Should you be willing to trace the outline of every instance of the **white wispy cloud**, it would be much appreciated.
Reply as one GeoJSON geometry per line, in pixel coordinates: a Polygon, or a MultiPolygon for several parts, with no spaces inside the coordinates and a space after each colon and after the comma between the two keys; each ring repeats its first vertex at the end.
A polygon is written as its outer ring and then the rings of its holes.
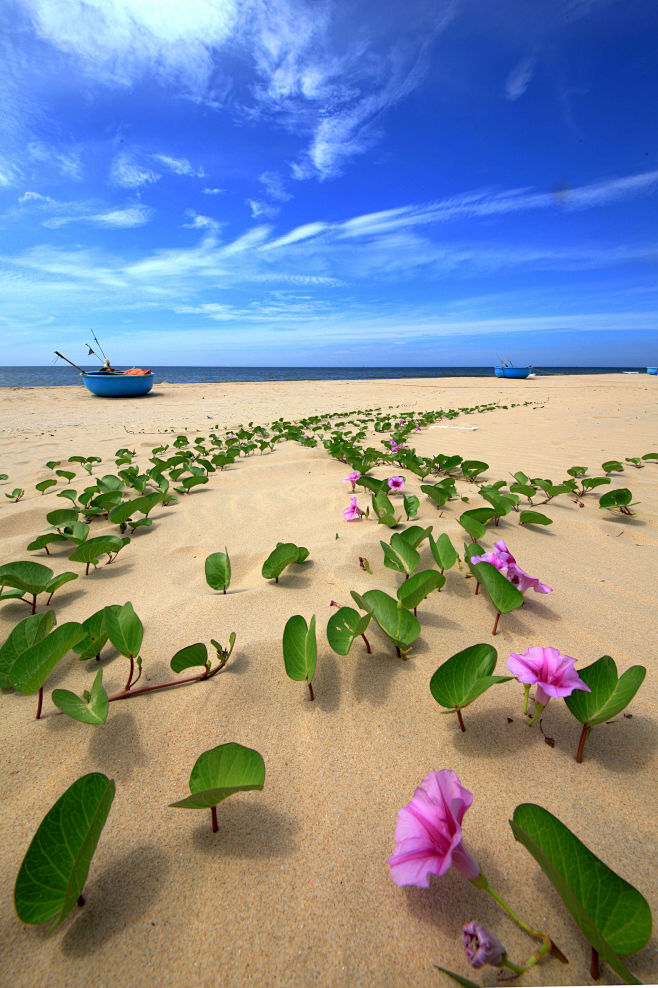
{"type": "Polygon", "coordinates": [[[152,169],[139,164],[135,160],[128,152],[122,152],[113,159],[109,177],[111,184],[126,188],[137,188],[157,182],[161,178],[161,174],[152,169]]]}
{"type": "Polygon", "coordinates": [[[80,180],[82,176],[82,164],[80,151],[74,147],[64,150],[48,145],[44,141],[30,141],[27,151],[30,159],[47,165],[57,170],[68,179],[80,180]]]}
{"type": "Polygon", "coordinates": [[[71,215],[56,215],[42,221],[42,226],[52,229],[56,229],[74,223],[82,223],[102,228],[127,229],[145,225],[150,221],[153,215],[153,210],[141,205],[98,212],[81,212],[71,215]]]}
{"type": "Polygon", "coordinates": [[[202,194],[214,196],[224,194],[226,193],[226,190],[221,188],[211,188],[207,187],[202,190],[202,194]]]}
{"type": "Polygon", "coordinates": [[[40,205],[53,205],[55,201],[52,198],[33,191],[27,191],[19,197],[18,202],[21,203],[32,202],[37,203],[40,205]]]}
{"type": "Polygon", "coordinates": [[[151,156],[154,160],[174,174],[182,176],[197,177],[204,177],[204,171],[202,167],[194,168],[187,159],[176,158],[165,154],[157,153],[151,156]]]}
{"type": "Polygon", "coordinates": [[[511,101],[519,99],[526,91],[534,74],[536,62],[535,56],[528,56],[520,61],[510,72],[506,81],[505,88],[506,98],[511,101]]]}

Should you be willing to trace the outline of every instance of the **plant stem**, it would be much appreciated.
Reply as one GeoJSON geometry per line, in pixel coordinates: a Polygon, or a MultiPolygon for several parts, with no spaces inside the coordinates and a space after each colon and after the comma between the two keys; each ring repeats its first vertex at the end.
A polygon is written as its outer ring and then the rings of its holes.
{"type": "Polygon", "coordinates": [[[362,637],[364,641],[366,646],[366,650],[368,654],[371,654],[371,648],[367,638],[366,637],[362,632],[361,637],[362,637]]]}
{"type": "Polygon", "coordinates": [[[128,692],[130,689],[133,675],[134,671],[134,660],[131,654],[130,659],[130,669],[128,679],[125,687],[124,688],[124,692],[128,692]]]}
{"type": "Polygon", "coordinates": [[[307,682],[309,693],[310,700],[313,701],[314,699],[314,694],[312,684],[309,680],[307,682]]]}
{"type": "Polygon", "coordinates": [[[80,895],[77,900],[77,904],[79,908],[82,908],[85,904],[85,898],[83,894],[80,894],[80,895]]]}
{"type": "Polygon", "coordinates": [[[497,613],[492,632],[493,637],[494,636],[496,635],[498,626],[499,620],[501,616],[501,612],[499,610],[497,613]]]}
{"type": "Polygon", "coordinates": [[[212,824],[212,828],[213,832],[218,832],[217,809],[216,805],[211,807],[212,824]]]}
{"type": "Polygon", "coordinates": [[[39,690],[38,703],[36,717],[35,719],[40,719],[42,710],[43,700],[43,686],[41,686],[39,690]]]}
{"type": "Polygon", "coordinates": [[[569,963],[566,958],[544,931],[533,928],[522,920],[496,891],[492,888],[484,875],[482,873],[475,879],[471,880],[471,884],[491,895],[521,929],[535,939],[542,941],[542,946],[535,952],[525,968],[533,966],[549,951],[564,963],[569,963]]]}
{"type": "Polygon", "coordinates": [[[585,723],[583,726],[578,747],[576,758],[577,763],[582,763],[584,748],[587,737],[591,728],[589,724],[585,723]]]}
{"type": "Polygon", "coordinates": [[[592,946],[591,954],[591,958],[590,973],[593,980],[598,980],[600,976],[600,969],[599,960],[600,960],[598,952],[592,946]]]}
{"type": "Polygon", "coordinates": [[[465,733],[465,726],[463,720],[462,713],[460,708],[456,708],[456,711],[461,731],[465,733]]]}
{"type": "Polygon", "coordinates": [[[475,595],[478,595],[479,591],[479,586],[480,586],[479,582],[476,581],[475,591],[475,595]]]}

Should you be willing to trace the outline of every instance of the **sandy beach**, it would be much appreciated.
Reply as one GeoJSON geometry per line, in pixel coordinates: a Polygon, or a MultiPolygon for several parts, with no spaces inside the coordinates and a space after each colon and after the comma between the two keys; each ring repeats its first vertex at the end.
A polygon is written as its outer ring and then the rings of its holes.
{"type": "MultiPolygon", "coordinates": [[[[419,454],[455,453],[490,464],[483,477],[512,483],[515,470],[560,482],[576,463],[600,476],[602,462],[658,451],[657,379],[623,374],[549,377],[523,381],[468,379],[175,385],[159,382],[145,399],[103,400],[77,388],[3,389],[0,393],[1,490],[25,489],[22,501],[0,500],[1,563],[29,559],[80,575],[52,598],[58,624],[83,620],[102,607],[131,601],[144,626],[143,657],[145,682],[170,679],[169,660],[184,645],[238,635],[228,666],[212,680],[111,704],[106,725],[88,726],[61,715],[35,720],[36,697],[2,692],[2,845],[0,849],[0,983],[9,986],[295,986],[437,986],[452,983],[432,966],[437,963],[484,985],[496,984],[496,970],[471,971],[461,948],[461,929],[473,919],[494,930],[517,963],[535,948],[495,903],[452,869],[425,889],[396,887],[389,872],[397,815],[428,771],[453,768],[475,799],[463,822],[464,840],[493,886],[533,925],[546,930],[570,960],[567,967],[550,958],[521,979],[521,985],[590,985],[590,948],[542,870],[514,838],[508,822],[517,804],[534,801],[554,813],[611,868],[639,889],[655,911],[658,461],[612,476],[612,487],[629,486],[637,503],[630,518],[598,508],[599,489],[584,497],[582,509],[565,496],[539,508],[554,520],[547,529],[520,527],[515,511],[487,530],[486,547],[503,538],[524,569],[554,589],[550,595],[528,594],[526,606],[504,617],[492,638],[493,606],[462,567],[448,571],[445,587],[418,606],[422,632],[405,661],[373,627],[370,656],[359,639],[345,658],[332,652],[325,635],[331,600],[351,605],[350,592],[378,588],[394,595],[402,578],[384,565],[379,542],[393,533],[374,519],[346,523],[349,467],[317,448],[287,442],[240,460],[173,504],[153,510],[153,527],[138,529],[114,562],[91,571],[67,558],[72,546],[28,553],[26,544],[47,529],[46,513],[69,504],[55,494],[67,485],[79,491],[115,468],[114,451],[127,446],[142,469],[157,445],[274,421],[377,408],[404,416],[497,402],[498,408],[442,420],[409,437],[419,454]],[[582,765],[574,759],[581,727],[560,700],[553,700],[532,729],[523,722],[523,690],[515,681],[494,687],[467,709],[463,734],[454,715],[444,716],[429,691],[429,678],[448,656],[481,641],[498,649],[497,673],[504,675],[509,654],[535,645],[554,646],[584,667],[608,653],[621,672],[636,663],[648,666],[646,680],[624,716],[591,732],[582,765]],[[54,932],[21,924],[13,909],[13,885],[30,840],[46,812],[70,784],[87,772],[102,772],[116,781],[117,793],[90,868],[83,905],[54,932]],[[258,750],[266,763],[265,789],[233,796],[218,807],[219,831],[212,834],[209,813],[169,809],[169,804],[187,795],[190,770],[202,752],[231,740],[258,750]],[[316,615],[318,654],[313,703],[304,685],[285,676],[281,642],[285,623],[292,614],[316,615]],[[287,569],[277,585],[262,578],[261,566],[278,541],[309,547],[308,563],[287,569]],[[74,462],[75,479],[41,494],[34,485],[52,475],[45,463],[74,455],[102,457],[90,477],[74,462]],[[212,591],[204,579],[204,558],[228,548],[233,577],[227,595],[212,591]]],[[[420,491],[421,479],[392,465],[373,468],[375,478],[404,474],[407,492],[421,497],[417,523],[449,536],[462,554],[461,510],[484,505],[474,484],[456,484],[471,502],[451,501],[439,512],[420,491]]],[[[89,690],[98,666],[68,653],[47,681],[43,712],[53,712],[52,689],[89,690]]],[[[124,685],[127,661],[108,645],[100,663],[108,693],[124,685]]],[[[656,981],[655,938],[626,964],[642,982],[656,981]]],[[[0,605],[0,643],[30,610],[19,600],[0,605]]],[[[90,534],[116,533],[116,526],[98,519],[90,534]]],[[[604,963],[600,985],[621,981],[604,963]]],[[[386,434],[371,434],[366,442],[379,447],[386,434]]],[[[433,565],[425,542],[422,565],[433,565]]]]}

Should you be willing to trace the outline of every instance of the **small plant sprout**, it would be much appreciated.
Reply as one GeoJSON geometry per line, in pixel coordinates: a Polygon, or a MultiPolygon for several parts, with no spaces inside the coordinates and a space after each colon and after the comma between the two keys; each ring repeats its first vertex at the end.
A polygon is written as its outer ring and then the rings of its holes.
{"type": "Polygon", "coordinates": [[[437,704],[447,708],[444,713],[456,712],[461,732],[466,731],[461,711],[491,687],[496,684],[510,681],[514,676],[497,676],[493,674],[497,660],[497,652],[493,646],[483,643],[468,647],[452,656],[437,669],[430,680],[430,691],[437,704]]]}
{"type": "Polygon", "coordinates": [[[42,593],[49,593],[47,604],[48,606],[56,590],[67,582],[77,579],[77,574],[68,572],[55,576],[51,569],[41,564],[30,561],[20,561],[0,566],[0,601],[7,599],[19,599],[31,606],[33,615],[36,611],[37,596],[42,593]],[[4,587],[13,588],[5,591],[4,587]]]}
{"type": "Polygon", "coordinates": [[[577,659],[561,654],[556,648],[550,647],[533,646],[520,653],[511,653],[507,661],[508,669],[524,687],[524,716],[527,715],[528,699],[531,685],[536,685],[535,704],[535,713],[527,726],[532,726],[551,698],[566,697],[570,696],[574,690],[583,690],[589,693],[591,688],[579,677],[574,668],[577,659]]]}
{"type": "Polygon", "coordinates": [[[205,561],[205,575],[207,584],[214,590],[221,590],[225,594],[230,584],[231,576],[231,568],[230,559],[226,547],[224,553],[218,552],[212,554],[207,557],[205,561]]]}
{"type": "Polygon", "coordinates": [[[0,689],[11,689],[13,682],[12,670],[14,665],[21,655],[29,648],[42,640],[55,627],[56,619],[54,611],[50,610],[42,613],[28,616],[16,624],[3,644],[0,648],[0,689]]]}
{"type": "Polygon", "coordinates": [[[23,498],[24,494],[24,489],[19,488],[15,488],[11,493],[5,493],[5,497],[9,499],[14,502],[18,502],[23,498]]]}
{"type": "Polygon", "coordinates": [[[415,495],[409,495],[403,494],[403,506],[407,520],[409,520],[416,517],[420,506],[419,498],[415,495]]]}
{"type": "Polygon", "coordinates": [[[434,540],[430,533],[429,540],[430,549],[434,559],[442,574],[447,570],[451,569],[458,560],[458,555],[449,537],[446,533],[442,533],[437,540],[434,540]]]}
{"type": "Polygon", "coordinates": [[[373,511],[378,520],[378,524],[383,524],[390,528],[396,528],[400,521],[400,517],[395,515],[395,511],[392,503],[383,489],[379,489],[372,497],[372,503],[373,511]]]}
{"type": "Polygon", "coordinates": [[[381,540],[380,544],[384,554],[384,566],[404,574],[407,580],[420,563],[420,554],[400,533],[394,533],[389,544],[381,540]]]}
{"type": "Polygon", "coordinates": [[[83,890],[91,862],[114,799],[116,788],[114,782],[101,773],[90,773],[75,781],[56,802],[43,819],[32,840],[19,870],[14,889],[14,904],[19,919],[26,924],[37,925],[53,921],[51,930],[59,926],[75,906],[84,906],[83,890]]]}
{"type": "Polygon", "coordinates": [[[263,758],[258,752],[235,742],[230,742],[216,747],[200,755],[193,768],[189,780],[190,796],[169,805],[173,808],[190,809],[211,809],[212,831],[218,832],[217,805],[236,793],[263,789],[265,780],[265,767],[263,758]]]}
{"type": "Polygon", "coordinates": [[[89,575],[89,569],[92,564],[95,568],[99,563],[101,555],[107,554],[108,558],[107,563],[113,562],[120,550],[130,542],[130,538],[110,535],[105,535],[83,541],[78,546],[68,557],[70,561],[86,563],[85,575],[89,575]]]}
{"type": "Polygon", "coordinates": [[[616,664],[610,656],[605,655],[580,671],[580,677],[590,692],[578,690],[565,697],[565,703],[572,714],[582,725],[582,729],[576,757],[578,763],[582,762],[585,743],[592,727],[608,723],[626,708],[638,691],[646,675],[646,668],[639,665],[632,666],[618,677],[616,664]]]}
{"type": "Polygon", "coordinates": [[[286,623],[283,635],[283,654],[285,669],[288,677],[296,681],[305,681],[308,687],[310,701],[314,700],[314,694],[312,683],[317,661],[317,648],[315,628],[315,616],[313,615],[308,627],[304,618],[300,615],[293,615],[286,623]]]}
{"type": "Polygon", "coordinates": [[[402,606],[413,611],[415,617],[419,604],[435,590],[439,591],[445,583],[445,576],[434,570],[424,570],[414,574],[405,580],[397,590],[397,598],[402,606]]]}
{"type": "Polygon", "coordinates": [[[607,866],[557,818],[543,807],[529,802],[516,807],[510,824],[515,839],[524,845],[546,874],[592,948],[591,976],[596,980],[599,975],[599,957],[603,958],[625,984],[640,984],[620,959],[643,948],[651,937],[652,920],[650,907],[641,893],[607,866]]]}
{"type": "Polygon", "coordinates": [[[372,612],[368,612],[365,616],[359,614],[355,609],[348,607],[342,607],[332,600],[330,605],[338,608],[337,612],[330,617],[327,627],[327,637],[329,644],[333,651],[340,655],[347,655],[355,638],[361,636],[365,644],[367,653],[371,654],[371,648],[365,633],[372,616],[372,612]]]}
{"type": "Polygon", "coordinates": [[[632,502],[632,492],[627,488],[619,488],[614,490],[608,491],[599,498],[599,508],[607,508],[627,516],[634,515],[630,508],[638,502],[632,502]]]}
{"type": "Polygon", "coordinates": [[[26,695],[38,694],[36,719],[40,719],[42,714],[44,684],[58,663],[85,634],[81,625],[74,622],[66,623],[42,635],[43,629],[53,625],[48,621],[41,625],[36,625],[30,629],[30,634],[37,633],[31,645],[26,645],[26,639],[16,641],[13,655],[9,656],[11,663],[6,673],[6,679],[9,683],[10,687],[26,695]]]}
{"type": "Polygon", "coordinates": [[[91,691],[84,690],[82,699],[72,692],[64,689],[57,689],[53,691],[51,698],[56,707],[75,720],[94,725],[103,725],[107,720],[109,705],[108,697],[102,683],[102,674],[103,670],[99,668],[96,674],[91,691]]]}
{"type": "Polygon", "coordinates": [[[265,561],[262,568],[262,577],[268,580],[274,578],[277,584],[279,577],[287,566],[294,563],[301,564],[305,562],[309,555],[309,550],[304,547],[300,547],[292,543],[283,543],[279,542],[274,550],[273,550],[265,561]]]}
{"type": "Polygon", "coordinates": [[[371,612],[375,622],[395,647],[397,656],[405,659],[413,644],[420,634],[420,624],[417,618],[399,601],[380,590],[374,589],[360,595],[355,591],[351,591],[351,595],[358,607],[367,612],[371,612]]]}
{"type": "Polygon", "coordinates": [[[623,472],[624,468],[621,462],[617,460],[610,460],[604,462],[601,467],[605,474],[607,474],[619,472],[623,472]]]}

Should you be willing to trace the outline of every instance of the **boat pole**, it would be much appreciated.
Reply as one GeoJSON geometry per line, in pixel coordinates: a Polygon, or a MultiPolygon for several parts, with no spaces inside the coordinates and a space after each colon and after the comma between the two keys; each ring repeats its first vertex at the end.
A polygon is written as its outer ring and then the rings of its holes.
{"type": "Polygon", "coordinates": [[[54,351],[55,354],[62,359],[63,359],[77,370],[83,375],[86,376],[87,372],[73,363],[57,351],[54,351]]]}

